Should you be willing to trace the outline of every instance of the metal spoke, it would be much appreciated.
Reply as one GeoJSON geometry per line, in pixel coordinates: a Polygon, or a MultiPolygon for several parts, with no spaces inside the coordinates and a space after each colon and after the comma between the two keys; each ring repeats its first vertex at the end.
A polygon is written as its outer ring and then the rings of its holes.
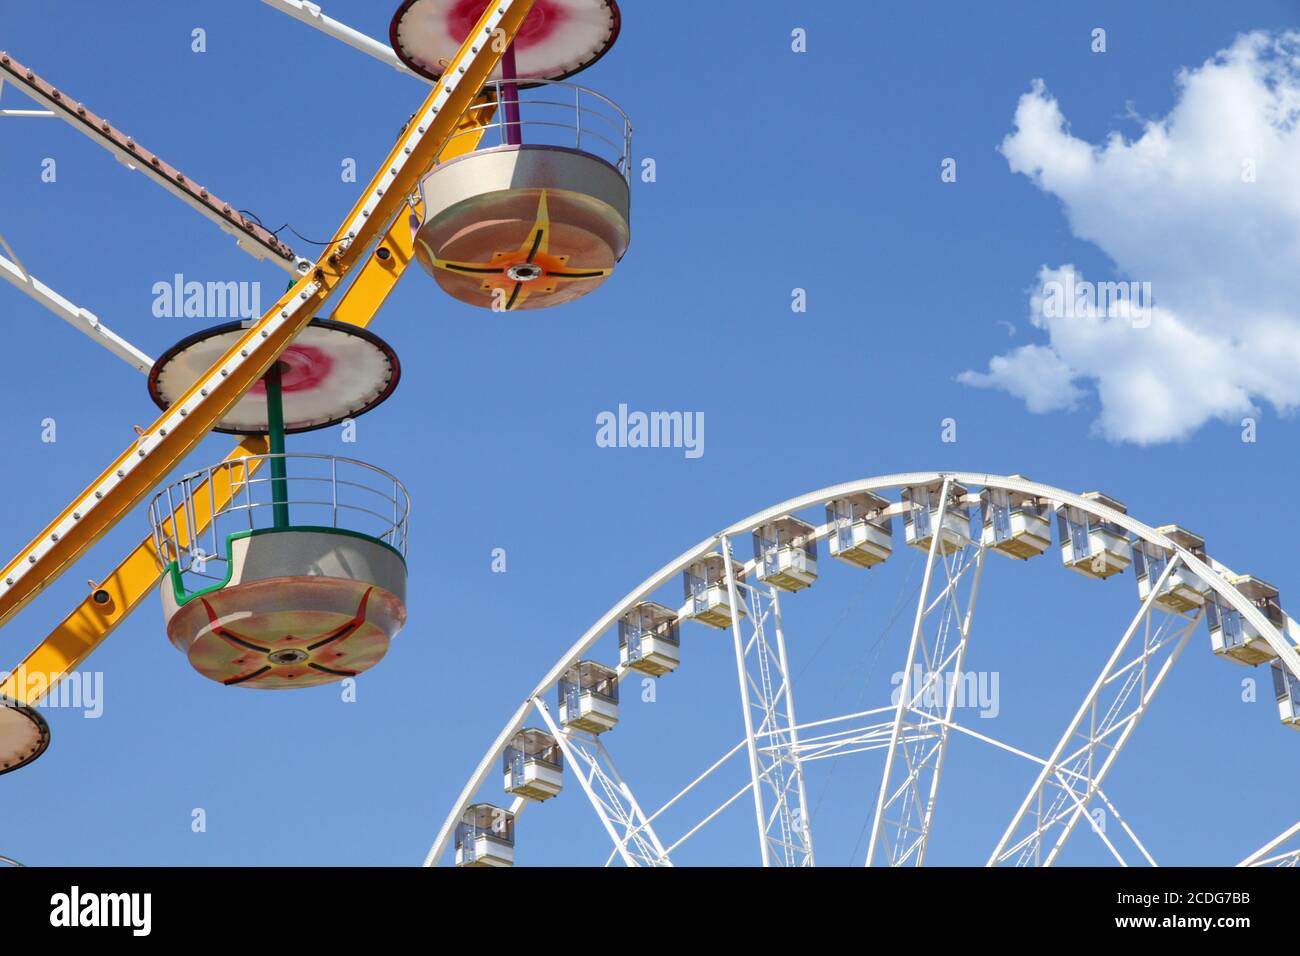
{"type": "Polygon", "coordinates": [[[559,728],[543,699],[535,698],[534,703],[539,714],[556,740],[604,828],[614,843],[615,851],[628,866],[672,866],[671,862],[663,846],[626,783],[619,774],[608,752],[597,736],[559,728]]]}
{"type": "Polygon", "coordinates": [[[988,861],[988,866],[1012,861],[1017,865],[1052,865],[1087,808],[1189,639],[1200,615],[1189,620],[1180,618],[1174,627],[1165,622],[1153,629],[1152,618],[1156,598],[1182,559],[1176,553],[1159,576],[1051,754],[988,861]],[[1140,630],[1143,635],[1141,645],[1128,661],[1124,655],[1140,630]],[[1152,673],[1153,661],[1163,652],[1165,656],[1160,669],[1152,673]],[[1049,833],[1054,839],[1045,857],[1043,851],[1049,833]],[[1078,738],[1083,741],[1067,753],[1078,738]]]}
{"type": "Polygon", "coordinates": [[[1300,865],[1300,845],[1281,852],[1276,852],[1282,846],[1300,835],[1300,822],[1297,823],[1269,842],[1237,865],[1241,867],[1261,867],[1265,866],[1284,867],[1295,867],[1300,865]]]}
{"type": "MultiPolygon", "coordinates": [[[[742,615],[733,614],[732,627],[739,686],[761,858],[764,866],[812,866],[814,859],[794,704],[777,589],[748,587],[750,636],[747,641],[742,638],[742,615]],[[767,636],[770,623],[773,639],[767,636]]],[[[723,557],[731,607],[741,607],[729,539],[720,536],[718,543],[723,557]]]]}
{"type": "Polygon", "coordinates": [[[945,477],[936,516],[932,518],[932,534],[912,632],[890,734],[865,864],[922,865],[927,851],[944,763],[984,564],[985,549],[972,542],[947,556],[941,551],[952,481],[945,477]],[[943,571],[944,585],[931,594],[937,568],[943,571]],[[950,682],[941,700],[934,700],[946,679],[950,682]]]}

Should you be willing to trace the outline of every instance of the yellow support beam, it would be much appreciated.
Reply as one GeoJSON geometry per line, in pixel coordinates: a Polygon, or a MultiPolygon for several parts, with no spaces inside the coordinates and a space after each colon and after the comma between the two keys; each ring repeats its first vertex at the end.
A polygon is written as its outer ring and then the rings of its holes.
{"type": "MultiPolygon", "coordinates": [[[[0,685],[0,695],[32,706],[96,649],[157,585],[163,565],[152,536],[148,536],[111,572],[92,591],[60,624],[0,685]]],[[[196,523],[206,526],[208,515],[225,507],[238,489],[231,486],[231,469],[219,469],[212,483],[204,483],[195,496],[196,523]]],[[[227,457],[228,461],[267,453],[266,439],[261,436],[250,436],[239,443],[227,457]]],[[[186,521],[179,508],[171,519],[181,526],[186,521]]],[[[246,470],[251,474],[259,463],[253,462],[246,470]]]]}
{"type": "MultiPolygon", "coordinates": [[[[25,659],[0,685],[0,695],[32,706],[93,653],[155,588],[164,570],[152,537],[147,535],[25,659]]],[[[333,320],[363,327],[369,325],[413,260],[414,231],[400,214],[376,248],[389,250],[388,258],[371,255],[330,315],[333,320]]],[[[458,130],[439,155],[440,163],[477,149],[494,109],[490,104],[467,112],[458,130]]],[[[210,493],[205,482],[195,493],[194,534],[201,534],[232,496],[227,469],[217,469],[218,486],[210,493]],[[209,508],[209,493],[216,495],[209,508]]],[[[254,435],[239,442],[226,458],[227,462],[267,453],[266,438],[254,435]]],[[[171,519],[183,528],[187,518],[179,507],[171,519]]],[[[250,461],[245,466],[247,478],[257,471],[261,461],[250,461]]],[[[418,205],[413,214],[423,214],[418,205]]]]}
{"type": "Polygon", "coordinates": [[[466,115],[532,6],[533,0],[503,0],[488,7],[412,121],[309,275],[305,276],[132,445],[0,572],[0,625],[5,623],[129,512],[194,449],[218,421],[253,386],[342,284],[376,239],[386,231],[466,115]]]}

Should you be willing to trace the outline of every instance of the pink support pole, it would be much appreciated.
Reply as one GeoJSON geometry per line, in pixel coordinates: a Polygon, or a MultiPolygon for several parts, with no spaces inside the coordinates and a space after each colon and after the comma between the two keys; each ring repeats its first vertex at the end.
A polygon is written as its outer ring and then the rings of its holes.
{"type": "Polygon", "coordinates": [[[508,145],[520,145],[522,141],[518,87],[514,81],[517,79],[517,69],[515,49],[513,42],[504,53],[501,62],[502,66],[506,133],[506,141],[508,145]]]}

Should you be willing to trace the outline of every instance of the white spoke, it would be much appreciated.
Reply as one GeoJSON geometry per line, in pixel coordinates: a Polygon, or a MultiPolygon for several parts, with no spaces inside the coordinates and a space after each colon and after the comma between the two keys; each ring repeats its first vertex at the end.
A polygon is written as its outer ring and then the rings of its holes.
{"type": "MultiPolygon", "coordinates": [[[[763,866],[812,866],[813,852],[793,698],[778,595],[775,588],[748,587],[749,625],[752,631],[748,641],[742,639],[742,615],[733,614],[732,627],[751,782],[763,866]],[[767,639],[770,625],[776,647],[767,639]]],[[[729,539],[719,538],[732,608],[741,606],[729,539]]]]}
{"type": "Polygon", "coordinates": [[[595,735],[561,729],[552,716],[545,702],[539,698],[534,701],[538,712],[554,737],[599,819],[614,844],[616,852],[628,866],[672,866],[671,861],[628,786],[618,773],[606,749],[595,735]]]}
{"type": "Polygon", "coordinates": [[[1018,865],[1052,865],[1119,755],[1190,637],[1199,615],[1189,621],[1179,619],[1180,626],[1169,626],[1167,621],[1153,631],[1152,618],[1156,597],[1182,560],[1176,553],[1153,586],[1044,766],[990,858],[989,866],[1011,861],[1018,865]],[[1125,652],[1140,630],[1143,634],[1142,645],[1130,661],[1124,661],[1125,652]],[[1158,672],[1151,674],[1152,662],[1163,651],[1166,657],[1158,672]],[[1051,832],[1056,836],[1044,859],[1045,837],[1051,832]],[[1077,737],[1084,743],[1067,754],[1067,749],[1077,737]],[[1095,764],[1104,751],[1105,755],[1099,768],[1095,764]]]}
{"type": "Polygon", "coordinates": [[[949,730],[956,705],[984,563],[985,549],[971,542],[947,556],[942,548],[952,489],[951,480],[945,479],[940,491],[939,506],[932,520],[930,546],[892,726],[865,864],[922,865],[927,851],[949,738],[949,730]],[[943,586],[931,597],[936,568],[944,570],[943,586]],[[946,679],[949,683],[941,699],[937,699],[946,679]],[[932,629],[927,641],[927,626],[932,629]]]}
{"type": "Polygon", "coordinates": [[[1268,866],[1295,867],[1300,864],[1300,845],[1280,853],[1275,852],[1282,846],[1300,835],[1300,822],[1297,823],[1269,842],[1237,865],[1243,867],[1259,867],[1268,866]]]}
{"type": "Polygon", "coordinates": [[[110,330],[91,312],[74,304],[31,275],[22,264],[4,237],[0,235],[0,245],[10,258],[0,257],[0,279],[4,279],[45,308],[141,372],[148,373],[154,364],[149,356],[110,330]]]}
{"type": "Polygon", "coordinates": [[[390,45],[380,42],[361,32],[356,30],[337,20],[323,14],[320,5],[304,0],[262,0],[268,5],[376,59],[401,72],[427,83],[431,82],[408,68],[398,57],[390,45]]]}

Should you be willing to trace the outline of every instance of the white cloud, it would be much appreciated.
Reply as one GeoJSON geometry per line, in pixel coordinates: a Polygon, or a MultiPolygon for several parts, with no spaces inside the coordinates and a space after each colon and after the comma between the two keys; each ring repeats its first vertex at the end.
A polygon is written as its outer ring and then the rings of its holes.
{"type": "MultiPolygon", "coordinates": [[[[1059,199],[1074,235],[1095,244],[1113,260],[1117,277],[1148,284],[1156,305],[1138,322],[1105,305],[1067,315],[1049,314],[1041,291],[1031,296],[1031,322],[1046,333],[1047,344],[1020,348],[990,360],[988,372],[964,372],[958,379],[972,385],[1005,389],[1037,413],[1074,408],[1091,385],[1101,404],[1097,430],[1110,439],[1147,443],[1183,438],[1211,419],[1238,420],[1262,401],[1285,413],[1300,407],[1300,61],[1300,33],[1244,35],[1201,66],[1178,73],[1179,100],[1166,117],[1145,122],[1140,137],[1130,141],[1115,133],[1097,146],[1073,135],[1058,103],[1039,80],[1019,101],[1012,131],[1000,146],[1011,168],[1059,199]]],[[[1040,270],[1040,289],[1052,282],[1084,282],[1072,265],[1040,270]]]]}
{"type": "Polygon", "coordinates": [[[1040,345],[1028,345],[990,359],[988,373],[968,371],[960,374],[958,380],[971,386],[1000,388],[1023,400],[1031,412],[1040,413],[1073,409],[1083,394],[1074,382],[1075,375],[1052,348],[1040,345]]]}

